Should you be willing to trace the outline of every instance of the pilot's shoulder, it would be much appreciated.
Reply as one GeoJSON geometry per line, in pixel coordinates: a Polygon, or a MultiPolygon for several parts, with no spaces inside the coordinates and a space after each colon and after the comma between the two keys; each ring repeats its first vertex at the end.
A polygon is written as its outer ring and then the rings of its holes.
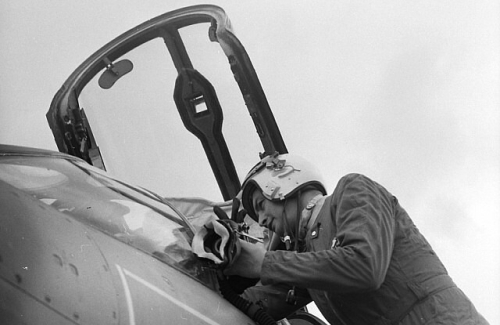
{"type": "Polygon", "coordinates": [[[363,191],[363,190],[370,189],[373,191],[378,191],[383,188],[381,185],[367,176],[357,173],[349,173],[341,178],[338,183],[336,187],[335,192],[341,192],[347,189],[363,191]]]}
{"type": "Polygon", "coordinates": [[[338,183],[341,184],[347,184],[353,182],[365,182],[374,183],[374,181],[368,177],[362,174],[356,173],[349,173],[341,178],[338,183]]]}

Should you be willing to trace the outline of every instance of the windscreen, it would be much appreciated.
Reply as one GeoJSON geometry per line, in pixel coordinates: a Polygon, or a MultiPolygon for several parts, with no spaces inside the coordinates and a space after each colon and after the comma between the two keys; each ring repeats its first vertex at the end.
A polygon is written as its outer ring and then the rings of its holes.
{"type": "Polygon", "coordinates": [[[0,185],[2,181],[30,195],[59,212],[63,213],[116,239],[145,252],[175,267],[208,285],[211,278],[208,270],[191,251],[193,232],[185,220],[171,207],[151,193],[138,189],[109,177],[102,171],[83,162],[45,157],[5,157],[0,160],[0,185]]]}

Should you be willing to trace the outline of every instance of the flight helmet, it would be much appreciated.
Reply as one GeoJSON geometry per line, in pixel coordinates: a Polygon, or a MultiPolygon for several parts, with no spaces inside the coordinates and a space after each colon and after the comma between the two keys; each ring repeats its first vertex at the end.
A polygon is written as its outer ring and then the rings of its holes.
{"type": "Polygon", "coordinates": [[[264,197],[272,201],[280,201],[292,196],[301,190],[307,187],[311,187],[316,189],[326,195],[326,190],[323,179],[317,168],[302,157],[290,154],[281,154],[277,153],[266,156],[256,165],[252,168],[245,178],[242,187],[241,194],[241,198],[243,206],[251,218],[258,222],[257,216],[254,210],[252,202],[252,194],[257,189],[261,191],[264,197]]]}

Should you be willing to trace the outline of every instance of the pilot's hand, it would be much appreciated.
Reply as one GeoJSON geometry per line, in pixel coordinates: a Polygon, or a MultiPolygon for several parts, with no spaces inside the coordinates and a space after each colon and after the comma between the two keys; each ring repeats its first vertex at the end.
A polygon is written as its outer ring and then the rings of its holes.
{"type": "Polygon", "coordinates": [[[240,240],[240,245],[241,249],[240,253],[238,257],[229,268],[228,266],[224,271],[225,275],[237,275],[248,278],[260,278],[261,270],[266,251],[261,244],[253,244],[243,240],[240,240]]]}

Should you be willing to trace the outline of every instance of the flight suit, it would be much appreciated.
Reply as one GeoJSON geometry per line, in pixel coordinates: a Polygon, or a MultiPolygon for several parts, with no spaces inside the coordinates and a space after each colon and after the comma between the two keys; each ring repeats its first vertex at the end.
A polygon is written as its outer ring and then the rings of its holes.
{"type": "Polygon", "coordinates": [[[305,304],[312,299],[330,324],[487,324],[486,320],[478,313],[471,302],[449,277],[445,268],[431,247],[394,196],[381,186],[363,175],[349,174],[340,180],[333,194],[322,199],[319,205],[313,208],[314,221],[307,230],[303,252],[281,251],[267,251],[262,267],[261,280],[263,286],[246,289],[244,296],[261,304],[277,319],[284,317],[292,310],[305,304]],[[298,291],[298,303],[294,306],[285,304],[283,297],[291,285],[307,289],[307,293],[298,291]]]}

